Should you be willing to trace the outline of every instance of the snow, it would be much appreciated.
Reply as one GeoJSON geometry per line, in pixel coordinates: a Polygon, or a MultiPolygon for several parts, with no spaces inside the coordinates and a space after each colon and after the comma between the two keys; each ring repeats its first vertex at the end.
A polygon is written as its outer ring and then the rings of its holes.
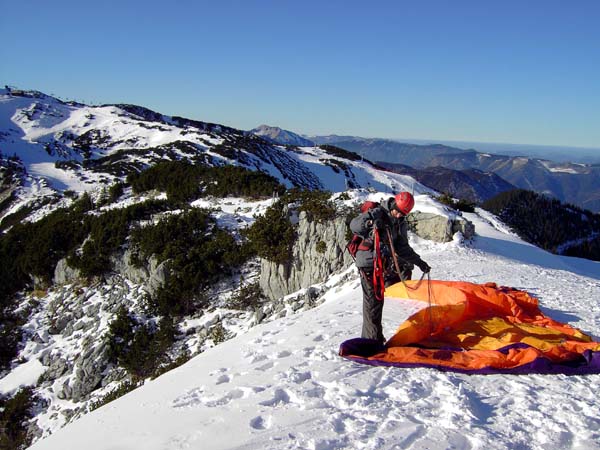
{"type": "Polygon", "coordinates": [[[21,387],[35,385],[39,377],[44,373],[46,369],[38,359],[34,358],[18,366],[6,376],[0,380],[0,393],[4,394],[8,393],[12,393],[16,391],[21,387]]]}
{"type": "Polygon", "coordinates": [[[272,205],[276,199],[271,199],[254,202],[250,202],[242,198],[230,197],[218,200],[202,198],[192,202],[190,206],[199,208],[212,209],[213,211],[211,215],[215,218],[219,227],[233,230],[250,226],[255,220],[255,215],[262,215],[268,207],[272,205]]]}
{"type": "Polygon", "coordinates": [[[569,163],[561,164],[549,161],[544,160],[540,160],[540,162],[548,171],[556,173],[579,174],[585,173],[585,168],[590,167],[585,164],[577,163],[569,163]]]}
{"type": "MultiPolygon", "coordinates": [[[[90,192],[94,198],[100,190],[120,178],[110,173],[97,173],[77,166],[84,161],[84,152],[75,143],[76,138],[93,131],[99,140],[89,148],[91,160],[111,155],[121,150],[146,149],[185,140],[218,163],[239,164],[238,160],[230,160],[213,151],[213,146],[223,143],[229,136],[214,136],[193,127],[182,128],[164,115],[165,122],[153,122],[145,121],[115,106],[68,105],[50,96],[26,97],[11,96],[4,90],[0,90],[0,150],[6,156],[18,155],[28,178],[24,186],[17,189],[12,211],[34,203],[37,199],[67,190],[79,193],[90,192]],[[57,161],[72,161],[76,164],[56,166],[57,161]]],[[[406,190],[419,194],[435,193],[408,176],[380,170],[365,161],[351,161],[331,155],[319,147],[302,147],[293,151],[281,146],[272,146],[264,159],[246,151],[246,164],[254,171],[257,167],[275,177],[288,188],[303,182],[312,188],[318,187],[333,192],[342,192],[351,187],[363,187],[376,191],[393,193],[406,190]],[[329,160],[328,165],[322,160],[329,160]]],[[[130,163],[147,164],[160,157],[150,150],[144,155],[128,154],[127,159],[130,163]]],[[[172,154],[182,158],[191,156],[175,147],[172,154]]]]}
{"type": "MultiPolygon", "coordinates": [[[[248,332],[208,350],[183,365],[119,399],[83,417],[36,444],[31,449],[179,449],[190,448],[217,449],[448,449],[600,449],[600,401],[597,395],[600,375],[576,376],[554,375],[470,375],[440,372],[433,369],[405,369],[364,366],[338,357],[338,344],[361,333],[361,289],[355,269],[351,281],[337,285],[341,275],[329,281],[324,303],[314,309],[256,326],[248,332]]],[[[491,281],[527,290],[538,298],[546,315],[567,322],[600,340],[600,263],[551,255],[502,230],[498,222],[470,213],[478,234],[470,247],[456,242],[441,244],[411,237],[412,245],[433,268],[432,276],[438,279],[456,279],[477,282],[491,281]]],[[[412,301],[388,299],[384,309],[384,333],[389,337],[403,320],[422,307],[412,301]]]]}
{"type": "Polygon", "coordinates": [[[81,178],[71,171],[62,170],[55,167],[54,163],[50,162],[42,162],[30,164],[29,169],[30,174],[43,178],[49,179],[54,187],[61,190],[71,190],[77,192],[92,191],[98,187],[95,183],[84,182],[81,178]]]}

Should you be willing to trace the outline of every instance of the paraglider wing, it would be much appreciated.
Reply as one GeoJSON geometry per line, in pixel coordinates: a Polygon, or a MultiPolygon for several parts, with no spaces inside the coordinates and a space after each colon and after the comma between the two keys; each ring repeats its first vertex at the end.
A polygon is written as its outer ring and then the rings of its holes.
{"type": "Polygon", "coordinates": [[[396,284],[387,288],[385,294],[387,298],[408,299],[426,302],[426,306],[400,325],[394,336],[383,346],[363,338],[353,339],[342,343],[339,355],[352,360],[373,365],[408,367],[423,366],[468,373],[554,373],[577,374],[600,373],[600,343],[572,326],[555,321],[541,312],[537,300],[526,292],[512,288],[499,286],[494,283],[477,284],[464,282],[432,280],[426,283],[411,281],[396,284]]]}

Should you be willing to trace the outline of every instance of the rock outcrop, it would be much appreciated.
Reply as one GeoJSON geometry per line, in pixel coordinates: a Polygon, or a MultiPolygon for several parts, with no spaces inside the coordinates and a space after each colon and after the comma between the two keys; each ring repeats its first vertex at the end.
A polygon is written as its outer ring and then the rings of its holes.
{"type": "Polygon", "coordinates": [[[418,211],[410,214],[409,219],[410,227],[413,232],[421,238],[438,242],[448,242],[452,240],[456,232],[461,232],[465,239],[469,239],[473,237],[475,233],[475,227],[471,222],[460,216],[456,216],[452,218],[431,213],[420,212],[418,211]]]}
{"type": "MultiPolygon", "coordinates": [[[[132,252],[128,249],[123,252],[112,255],[111,260],[112,267],[114,272],[134,283],[143,285],[148,293],[153,293],[161,286],[165,284],[170,274],[168,261],[159,263],[157,259],[152,257],[139,266],[132,263],[132,252]]],[[[81,278],[81,272],[76,268],[71,267],[68,263],[66,258],[62,258],[57,264],[54,273],[53,284],[60,285],[73,282],[81,278]]]]}
{"type": "Polygon", "coordinates": [[[261,264],[260,287],[268,298],[277,299],[291,293],[323,281],[333,273],[348,266],[353,262],[351,257],[345,249],[347,241],[346,232],[347,227],[345,217],[340,217],[334,220],[320,223],[309,218],[305,212],[301,212],[299,216],[299,222],[297,226],[297,239],[293,248],[291,265],[281,265],[262,259],[261,264]]]}
{"type": "MultiPolygon", "coordinates": [[[[321,223],[311,220],[307,214],[303,212],[299,216],[299,222],[297,226],[297,239],[293,248],[291,262],[286,265],[278,264],[262,259],[261,264],[260,287],[267,297],[273,300],[324,281],[332,274],[352,264],[353,260],[345,248],[348,239],[346,217],[340,217],[334,220],[321,223]]],[[[408,216],[412,231],[422,238],[439,242],[448,242],[452,240],[455,233],[461,232],[464,238],[469,239],[474,236],[475,230],[472,223],[460,216],[449,217],[427,213],[417,212],[408,216]]]]}

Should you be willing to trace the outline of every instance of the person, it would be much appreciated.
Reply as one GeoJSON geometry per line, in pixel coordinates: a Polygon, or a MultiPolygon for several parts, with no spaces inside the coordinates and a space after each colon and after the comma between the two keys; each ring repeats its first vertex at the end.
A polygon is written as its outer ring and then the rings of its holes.
{"type": "Polygon", "coordinates": [[[384,345],[385,341],[382,327],[383,295],[377,293],[373,275],[374,271],[374,263],[378,258],[382,261],[383,279],[385,287],[403,280],[411,279],[413,269],[415,265],[424,273],[429,273],[431,268],[410,246],[408,240],[408,226],[406,218],[414,206],[415,201],[413,195],[408,192],[401,192],[394,197],[391,197],[378,206],[356,216],[350,223],[350,228],[353,233],[360,236],[363,240],[356,253],[356,264],[361,276],[361,283],[363,294],[363,312],[362,337],[377,340],[384,345]],[[390,238],[397,258],[398,266],[394,264],[392,249],[390,249],[390,238]],[[379,237],[379,251],[376,247],[375,229],[379,237]]]}

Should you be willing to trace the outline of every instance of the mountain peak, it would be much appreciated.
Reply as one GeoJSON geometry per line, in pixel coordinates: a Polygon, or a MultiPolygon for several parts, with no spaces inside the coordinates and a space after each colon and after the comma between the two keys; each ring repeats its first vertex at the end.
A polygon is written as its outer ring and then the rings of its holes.
{"type": "Polygon", "coordinates": [[[249,131],[250,132],[274,143],[283,145],[306,146],[315,146],[314,142],[305,138],[298,134],[291,131],[285,130],[279,127],[263,124],[249,131]]]}

